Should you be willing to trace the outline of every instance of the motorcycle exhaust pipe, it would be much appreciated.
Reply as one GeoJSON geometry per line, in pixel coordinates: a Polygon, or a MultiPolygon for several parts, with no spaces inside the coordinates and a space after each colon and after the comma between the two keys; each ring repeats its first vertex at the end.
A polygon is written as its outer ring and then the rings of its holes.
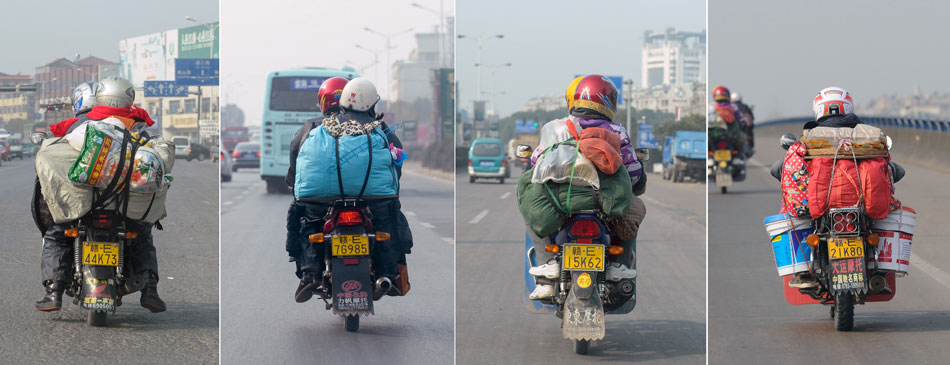
{"type": "Polygon", "coordinates": [[[387,277],[380,277],[376,282],[376,289],[373,294],[374,300],[378,300],[384,295],[392,288],[392,284],[391,280],[387,277]]]}
{"type": "Polygon", "coordinates": [[[888,287],[885,277],[879,275],[875,275],[870,278],[869,283],[869,288],[871,293],[875,294],[884,292],[882,293],[888,294],[892,292],[891,288],[888,287]]]}

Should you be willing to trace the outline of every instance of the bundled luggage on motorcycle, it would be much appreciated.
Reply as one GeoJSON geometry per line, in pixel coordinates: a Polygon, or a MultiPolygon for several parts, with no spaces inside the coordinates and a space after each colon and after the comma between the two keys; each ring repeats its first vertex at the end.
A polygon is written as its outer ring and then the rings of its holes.
{"type": "MultiPolygon", "coordinates": [[[[911,251],[911,247],[916,221],[916,210],[906,206],[902,206],[898,209],[891,210],[885,219],[871,221],[871,231],[879,235],[880,240],[876,248],[876,260],[877,269],[881,270],[894,271],[898,273],[906,273],[908,269],[911,251]]],[[[868,264],[869,268],[874,268],[875,262],[871,260],[868,264]]]]}
{"type": "Polygon", "coordinates": [[[600,183],[600,190],[590,186],[573,186],[567,183],[546,182],[542,184],[536,184],[532,182],[533,169],[529,169],[519,179],[517,193],[519,208],[527,226],[536,234],[541,237],[545,237],[554,233],[563,225],[573,212],[584,210],[601,210],[608,219],[623,218],[628,209],[632,196],[632,185],[626,169],[620,169],[613,174],[606,174],[598,172],[598,179],[600,183]]]}
{"type": "Polygon", "coordinates": [[[779,276],[784,276],[796,273],[809,271],[809,263],[811,255],[811,248],[806,242],[806,237],[814,231],[810,217],[795,217],[789,214],[780,214],[769,216],[764,218],[765,227],[771,239],[773,252],[779,276]]]}
{"type": "MultiPolygon", "coordinates": [[[[85,124],[84,133],[80,134],[75,131],[69,135],[83,135],[83,142],[79,155],[69,172],[69,179],[74,182],[103,189],[108,187],[112,183],[116,176],[124,176],[131,164],[132,158],[132,149],[128,146],[125,136],[125,131],[113,125],[103,121],[93,121],[85,124]],[[116,171],[122,164],[122,171],[116,171]]],[[[74,139],[66,138],[71,141],[74,139]]],[[[71,145],[75,146],[72,141],[71,145]]]]}
{"type": "Polygon", "coordinates": [[[398,178],[385,135],[380,128],[375,128],[362,134],[348,134],[333,136],[324,124],[311,130],[308,136],[302,145],[296,161],[297,165],[294,190],[295,198],[326,198],[343,196],[385,196],[396,195],[398,191],[398,178]]]}

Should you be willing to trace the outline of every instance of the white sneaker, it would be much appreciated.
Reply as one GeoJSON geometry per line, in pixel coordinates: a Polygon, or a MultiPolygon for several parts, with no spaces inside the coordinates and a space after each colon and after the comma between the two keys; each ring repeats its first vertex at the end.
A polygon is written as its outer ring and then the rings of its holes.
{"type": "Polygon", "coordinates": [[[529,296],[529,300],[535,300],[545,298],[549,298],[553,296],[555,291],[553,285],[537,285],[533,292],[529,296]]]}
{"type": "Polygon", "coordinates": [[[544,264],[537,266],[531,267],[528,273],[534,276],[538,276],[553,279],[558,278],[560,273],[560,269],[559,264],[555,263],[548,264],[544,264]]]}
{"type": "Polygon", "coordinates": [[[625,279],[633,279],[637,277],[637,270],[629,268],[625,265],[621,264],[613,263],[607,268],[606,275],[606,280],[611,281],[619,281],[625,279]]]}

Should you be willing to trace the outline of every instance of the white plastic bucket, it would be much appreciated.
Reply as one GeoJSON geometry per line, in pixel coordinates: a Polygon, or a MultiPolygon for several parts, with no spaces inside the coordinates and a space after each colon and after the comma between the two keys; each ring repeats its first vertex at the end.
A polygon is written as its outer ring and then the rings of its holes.
{"type": "Polygon", "coordinates": [[[872,220],[871,225],[872,230],[885,231],[902,232],[913,236],[916,223],[916,211],[908,206],[903,206],[899,209],[892,210],[885,219],[879,220],[872,220]]]}
{"type": "MultiPolygon", "coordinates": [[[[895,231],[875,231],[881,237],[876,249],[877,268],[883,270],[895,271],[901,273],[906,273],[908,269],[913,235],[895,231]]],[[[868,263],[868,268],[874,268],[875,263],[873,261],[868,263]]]]}
{"type": "Polygon", "coordinates": [[[808,261],[811,255],[811,247],[805,242],[805,238],[813,232],[811,219],[796,218],[782,214],[767,217],[763,220],[770,236],[775,260],[779,277],[809,270],[808,261]]]}

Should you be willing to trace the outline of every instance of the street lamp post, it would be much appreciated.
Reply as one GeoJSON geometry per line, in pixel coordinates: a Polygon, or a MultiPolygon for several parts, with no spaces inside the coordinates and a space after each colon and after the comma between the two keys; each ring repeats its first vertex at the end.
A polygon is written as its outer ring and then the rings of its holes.
{"type": "Polygon", "coordinates": [[[379,60],[379,53],[384,50],[374,50],[357,44],[355,47],[366,51],[371,53],[374,57],[374,62],[369,66],[375,65],[374,76],[376,78],[376,82],[379,83],[380,79],[379,80],[380,76],[378,72],[379,60]]]}
{"type": "Polygon", "coordinates": [[[476,63],[475,67],[479,69],[483,67],[489,70],[492,83],[490,93],[489,91],[490,99],[490,108],[494,115],[495,113],[495,98],[494,100],[495,92],[495,73],[498,69],[506,67],[511,67],[513,63],[509,63],[499,64],[484,64],[476,63]]]}
{"type": "MultiPolygon", "coordinates": [[[[484,42],[490,39],[495,38],[501,39],[505,37],[503,34],[475,36],[469,36],[462,34],[460,34],[456,37],[460,39],[466,38],[470,38],[475,40],[477,44],[477,65],[482,63],[481,58],[483,46],[484,42]]],[[[481,97],[481,89],[480,85],[481,81],[480,72],[480,67],[476,67],[476,89],[475,104],[479,101],[481,97]]],[[[473,123],[478,122],[473,120],[473,123]]],[[[475,129],[478,130],[477,126],[475,129]]]]}
{"type": "Polygon", "coordinates": [[[423,6],[417,3],[413,2],[411,6],[433,13],[439,17],[439,26],[437,34],[439,39],[439,50],[438,54],[439,60],[439,68],[445,67],[446,62],[445,57],[444,46],[445,31],[446,31],[445,27],[444,20],[445,19],[443,10],[444,8],[443,4],[444,0],[440,0],[440,4],[439,11],[436,11],[423,6]]]}
{"type": "MultiPolygon", "coordinates": [[[[392,65],[390,57],[390,50],[394,48],[391,44],[391,40],[396,36],[404,34],[409,32],[413,30],[411,27],[405,30],[392,33],[383,33],[372,29],[368,27],[364,27],[364,30],[373,34],[380,36],[385,39],[386,43],[385,47],[386,55],[387,77],[387,88],[390,89],[391,73],[391,69],[392,65]]],[[[387,90],[387,100],[390,96],[390,92],[387,90]]]]}
{"type": "Polygon", "coordinates": [[[632,88],[633,84],[632,80],[627,79],[622,82],[627,88],[627,96],[624,101],[627,103],[626,107],[626,121],[628,133],[632,139],[634,138],[638,138],[637,129],[633,128],[633,124],[631,122],[631,117],[632,109],[631,107],[633,99],[632,88]]]}

